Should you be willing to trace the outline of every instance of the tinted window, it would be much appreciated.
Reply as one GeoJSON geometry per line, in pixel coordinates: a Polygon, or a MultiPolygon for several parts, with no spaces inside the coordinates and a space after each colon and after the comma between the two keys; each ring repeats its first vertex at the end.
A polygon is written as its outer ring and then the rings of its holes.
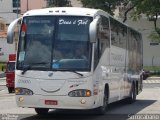
{"type": "Polygon", "coordinates": [[[18,69],[22,69],[26,66],[30,66],[26,68],[32,69],[39,70],[73,70],[79,70],[86,71],[90,70],[91,53],[91,44],[89,40],[89,25],[92,19],[90,17],[68,16],[62,16],[64,17],[58,16],[29,16],[31,17],[26,17],[24,18],[21,26],[20,37],[19,47],[18,54],[18,61],[17,65],[18,69]]]}

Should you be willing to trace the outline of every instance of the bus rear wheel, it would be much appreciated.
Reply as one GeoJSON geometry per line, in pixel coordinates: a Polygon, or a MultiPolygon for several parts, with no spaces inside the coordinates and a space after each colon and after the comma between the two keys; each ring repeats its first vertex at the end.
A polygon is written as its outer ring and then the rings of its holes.
{"type": "Polygon", "coordinates": [[[128,103],[131,104],[135,102],[136,100],[136,89],[135,84],[132,84],[132,86],[129,98],[127,100],[128,103]]]}
{"type": "Polygon", "coordinates": [[[35,108],[35,112],[39,115],[46,115],[48,113],[49,109],[47,108],[35,108]]]}

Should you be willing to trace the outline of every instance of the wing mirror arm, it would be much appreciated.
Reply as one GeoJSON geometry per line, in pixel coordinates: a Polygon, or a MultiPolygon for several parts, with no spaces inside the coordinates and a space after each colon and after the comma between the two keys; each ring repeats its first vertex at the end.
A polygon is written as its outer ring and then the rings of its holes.
{"type": "Polygon", "coordinates": [[[14,31],[15,28],[17,24],[22,18],[19,18],[17,19],[12,22],[11,23],[8,28],[7,35],[7,43],[12,44],[13,43],[14,31]]]}
{"type": "Polygon", "coordinates": [[[98,25],[100,20],[100,16],[98,16],[90,23],[89,30],[89,34],[90,42],[95,43],[97,39],[98,25]]]}

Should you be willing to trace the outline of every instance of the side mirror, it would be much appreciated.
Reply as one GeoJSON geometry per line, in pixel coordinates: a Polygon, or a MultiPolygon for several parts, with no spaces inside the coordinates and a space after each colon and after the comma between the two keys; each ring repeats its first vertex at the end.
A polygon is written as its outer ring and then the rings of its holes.
{"type": "Polygon", "coordinates": [[[18,23],[22,18],[19,18],[15,20],[9,25],[7,33],[7,43],[12,44],[13,43],[14,31],[15,28],[18,23]]]}
{"type": "Polygon", "coordinates": [[[97,32],[98,26],[100,19],[100,18],[98,15],[90,24],[89,28],[89,32],[90,42],[93,42],[91,43],[96,42],[97,36],[97,32]]]}

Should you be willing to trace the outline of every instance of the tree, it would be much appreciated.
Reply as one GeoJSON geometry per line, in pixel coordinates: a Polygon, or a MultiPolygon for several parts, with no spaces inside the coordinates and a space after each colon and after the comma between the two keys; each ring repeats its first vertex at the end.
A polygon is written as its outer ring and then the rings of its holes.
{"type": "MultiPolygon", "coordinates": [[[[152,32],[149,37],[153,40],[155,41],[159,41],[160,43],[160,29],[157,25],[158,16],[160,15],[160,0],[130,0],[132,5],[131,6],[130,10],[132,10],[131,14],[131,18],[134,20],[136,20],[140,18],[142,14],[145,14],[148,18],[148,20],[150,20],[154,22],[154,27],[155,31],[152,32]]],[[[126,11],[125,14],[126,14],[125,16],[124,23],[127,17],[127,13],[130,11],[126,11]]]]}
{"type": "Polygon", "coordinates": [[[68,0],[48,0],[48,6],[51,7],[58,7],[71,6],[70,1],[68,0]]]}
{"type": "Polygon", "coordinates": [[[124,18],[123,22],[125,22],[127,20],[127,16],[129,12],[131,13],[130,16],[132,19],[132,20],[136,20],[140,18],[142,14],[146,15],[149,19],[150,20],[154,21],[154,25],[155,31],[150,35],[150,39],[151,38],[155,40],[159,40],[160,42],[160,29],[157,25],[158,16],[160,15],[160,0],[81,0],[83,5],[86,7],[94,8],[98,8],[102,9],[106,11],[112,15],[114,15],[114,12],[117,6],[122,5],[127,8],[125,12],[124,13],[124,18]]]}
{"type": "Polygon", "coordinates": [[[116,6],[121,4],[123,2],[124,3],[126,3],[124,2],[128,0],[82,0],[81,1],[84,7],[94,8],[98,9],[102,9],[102,10],[106,11],[112,15],[114,15],[114,11],[116,8],[116,6]]]}

